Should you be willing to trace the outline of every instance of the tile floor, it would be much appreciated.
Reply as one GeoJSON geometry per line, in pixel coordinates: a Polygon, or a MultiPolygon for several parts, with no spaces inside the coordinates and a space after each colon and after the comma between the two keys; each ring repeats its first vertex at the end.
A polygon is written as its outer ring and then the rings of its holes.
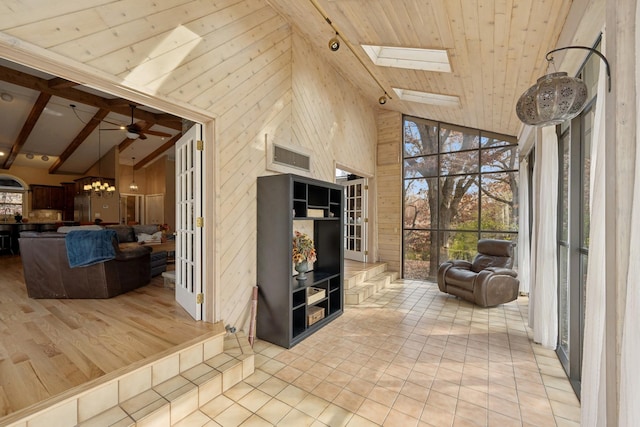
{"type": "Polygon", "coordinates": [[[343,315],[289,351],[259,340],[255,344],[255,373],[202,407],[177,425],[181,427],[190,426],[402,426],[563,426],[579,426],[580,406],[554,353],[531,342],[531,330],[526,326],[528,302],[526,298],[495,308],[483,309],[439,292],[435,284],[420,281],[399,280],[356,307],[347,307],[343,315]]]}

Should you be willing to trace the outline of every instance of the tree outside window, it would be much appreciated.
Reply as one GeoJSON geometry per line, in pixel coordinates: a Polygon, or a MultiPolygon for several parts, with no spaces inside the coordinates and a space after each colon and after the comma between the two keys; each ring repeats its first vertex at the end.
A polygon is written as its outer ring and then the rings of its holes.
{"type": "Polygon", "coordinates": [[[439,263],[449,259],[471,259],[475,256],[478,238],[501,238],[515,241],[517,237],[518,217],[518,152],[515,138],[411,117],[404,117],[404,215],[403,226],[404,278],[435,279],[439,263]]]}

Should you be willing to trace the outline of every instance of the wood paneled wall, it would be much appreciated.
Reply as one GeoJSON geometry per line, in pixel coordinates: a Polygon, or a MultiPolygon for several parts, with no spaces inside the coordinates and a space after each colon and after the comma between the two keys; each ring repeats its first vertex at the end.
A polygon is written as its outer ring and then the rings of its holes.
{"type": "Polygon", "coordinates": [[[70,64],[78,63],[98,70],[149,96],[209,111],[215,117],[216,141],[204,149],[214,149],[219,172],[218,192],[204,197],[216,197],[219,208],[215,220],[218,252],[210,255],[218,258],[219,318],[239,328],[247,328],[251,293],[256,277],[256,178],[267,173],[265,157],[265,138],[305,147],[313,152],[315,178],[333,181],[335,161],[373,174],[375,170],[376,125],[374,109],[328,65],[317,60],[310,47],[299,35],[293,34],[289,24],[263,0],[221,0],[214,2],[179,0],[166,0],[159,2],[92,0],[81,2],[66,1],[56,3],[41,0],[0,7],[0,31],[68,58],[70,64]]]}
{"type": "Polygon", "coordinates": [[[387,262],[390,270],[401,272],[402,262],[402,166],[401,162],[402,148],[402,114],[393,111],[379,110],[377,123],[378,127],[377,162],[376,172],[377,184],[377,214],[378,250],[380,261],[387,262]]]}

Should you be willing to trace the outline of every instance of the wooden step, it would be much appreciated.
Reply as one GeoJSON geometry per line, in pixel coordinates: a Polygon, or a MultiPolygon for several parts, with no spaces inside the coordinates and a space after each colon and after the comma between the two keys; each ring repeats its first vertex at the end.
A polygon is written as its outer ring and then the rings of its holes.
{"type": "Polygon", "coordinates": [[[188,343],[169,354],[163,354],[151,361],[143,361],[123,372],[103,377],[37,405],[29,414],[20,416],[7,425],[13,427],[29,425],[48,425],[46,421],[55,419],[57,426],[78,426],[86,427],[110,425],[124,426],[173,425],[188,416],[199,408],[253,373],[254,369],[254,357],[253,352],[244,333],[227,334],[220,322],[220,331],[197,342],[188,343]]]}

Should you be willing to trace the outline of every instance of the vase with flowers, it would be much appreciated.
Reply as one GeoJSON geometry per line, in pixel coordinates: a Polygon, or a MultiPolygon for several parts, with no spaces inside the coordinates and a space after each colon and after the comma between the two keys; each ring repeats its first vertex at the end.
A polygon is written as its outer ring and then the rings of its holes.
{"type": "Polygon", "coordinates": [[[300,281],[306,280],[306,272],[309,271],[309,265],[314,263],[316,260],[316,252],[313,240],[307,235],[295,230],[293,240],[293,253],[292,258],[295,270],[299,273],[295,278],[300,281]]]}

